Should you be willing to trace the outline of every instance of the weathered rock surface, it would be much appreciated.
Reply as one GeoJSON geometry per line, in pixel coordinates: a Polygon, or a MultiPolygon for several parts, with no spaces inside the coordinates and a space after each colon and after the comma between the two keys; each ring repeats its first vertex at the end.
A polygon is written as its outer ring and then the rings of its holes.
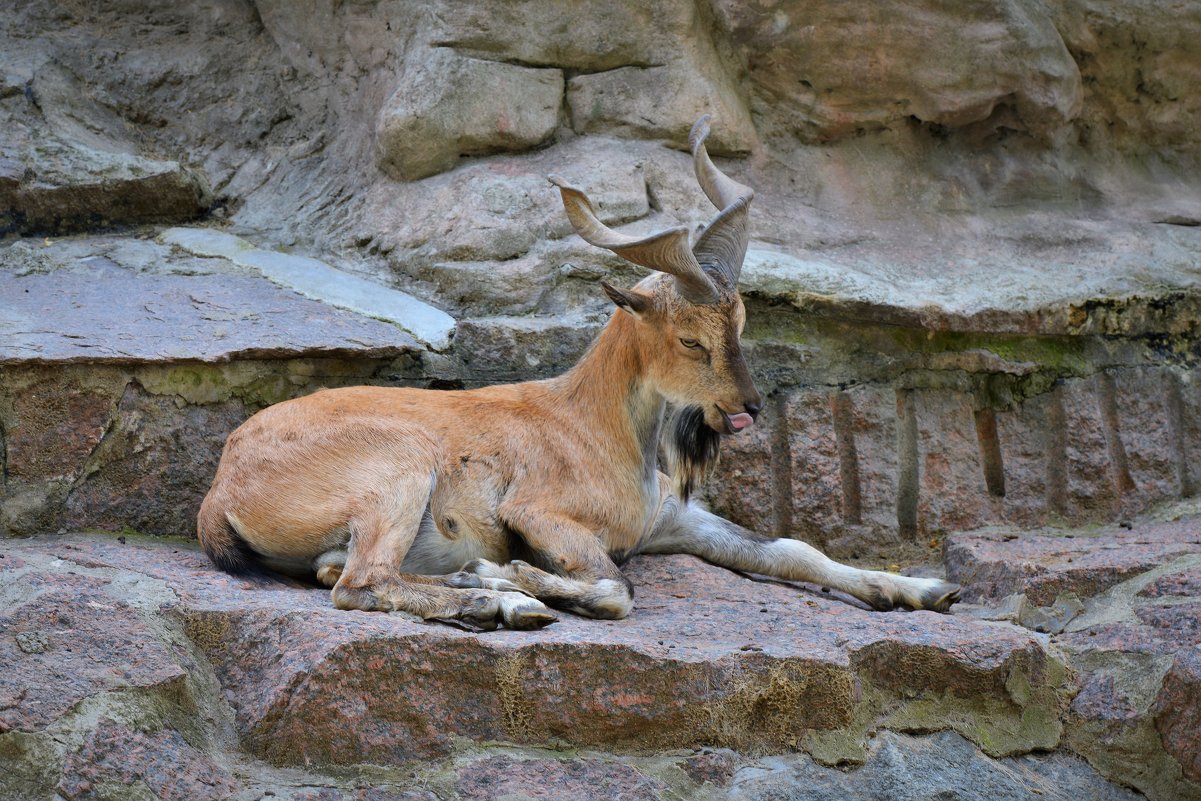
{"type": "MultiPolygon", "coordinates": [[[[432,300],[454,297],[460,321],[406,293],[304,256],[255,247],[242,238],[211,229],[173,227],[156,238],[113,236],[17,241],[0,248],[1,268],[0,358],[8,377],[0,395],[0,459],[7,464],[0,517],[8,531],[30,533],[68,525],[190,534],[189,511],[200,501],[224,436],[258,407],[322,387],[367,382],[455,388],[547,376],[569,369],[602,326],[608,312],[570,311],[607,271],[611,261],[569,241],[552,242],[536,255],[503,263],[452,262],[414,292],[432,300]],[[479,314],[505,286],[526,287],[504,316],[479,314]],[[153,474],[174,485],[172,510],[155,516],[153,474]]],[[[710,485],[712,502],[721,513],[758,530],[801,536],[840,555],[879,554],[903,541],[934,542],[947,532],[1004,522],[1023,527],[1118,520],[1196,491],[1195,456],[1201,452],[1201,382],[1190,365],[1191,336],[1180,334],[1180,366],[1155,365],[1164,347],[1137,328],[1125,336],[929,335],[914,329],[805,316],[751,295],[746,347],[760,386],[776,400],[752,433],[726,440],[726,457],[710,485]]],[[[633,166],[602,200],[602,213],[618,219],[647,211],[643,174],[633,166]]]]}
{"type": "Polygon", "coordinates": [[[1018,598],[1018,619],[1043,624],[1064,605],[1076,607],[1062,617],[1053,641],[1067,657],[1079,687],[1065,719],[1065,743],[1107,776],[1139,789],[1150,797],[1196,797],[1198,775],[1195,754],[1200,733],[1195,700],[1198,692],[1197,649],[1201,641],[1201,604],[1187,592],[1201,565],[1201,521],[1188,516],[1156,523],[1137,521],[1129,527],[1038,535],[996,531],[955,535],[946,543],[948,577],[964,583],[968,598],[1018,598]],[[1028,604],[1040,608],[1044,615],[1029,615],[1020,609],[1028,604]]]}
{"type": "Polygon", "coordinates": [[[205,212],[213,200],[206,179],[175,161],[152,158],[139,151],[132,128],[119,115],[91,99],[85,82],[51,59],[37,66],[21,86],[7,70],[0,75],[0,126],[5,130],[0,140],[0,235],[52,233],[100,228],[121,224],[192,219],[205,212]]]}
{"type": "Polygon", "coordinates": [[[78,250],[69,243],[53,245],[22,241],[0,247],[0,293],[5,299],[0,308],[0,364],[134,363],[152,361],[226,362],[233,359],[359,355],[367,358],[393,356],[419,348],[412,337],[399,328],[295,295],[222,259],[182,260],[183,275],[138,269],[147,262],[171,262],[169,249],[146,242],[112,240],[88,243],[86,249],[78,250]]]}
{"type": "MultiPolygon", "coordinates": [[[[906,540],[935,540],[948,532],[1006,524],[1024,528],[1130,519],[1155,504],[1191,496],[1194,484],[1191,458],[1200,429],[1196,374],[1162,367],[1121,368],[1087,377],[1046,381],[1048,367],[1004,358],[1015,355],[1052,361],[1063,367],[1086,353],[1047,352],[997,340],[977,350],[961,340],[941,352],[890,354],[889,372],[911,366],[907,378],[892,385],[868,384],[842,389],[820,385],[847,382],[871,370],[860,362],[869,346],[861,340],[845,351],[833,342],[813,337],[822,347],[786,354],[804,361],[804,372],[775,380],[801,388],[780,390],[776,407],[749,436],[732,439],[711,486],[711,498],[720,512],[756,529],[790,532],[842,554],[860,553],[906,540]]],[[[987,565],[961,564],[979,598],[997,599],[1012,591],[1006,582],[1016,574],[1037,586],[1039,569],[1007,552],[987,565]]],[[[1157,548],[1131,552],[1129,570],[1138,570],[1150,559],[1197,550],[1170,528],[1145,531],[1131,541],[1163,540],[1157,548]]],[[[1051,534],[1023,539],[1034,558],[1072,547],[1072,541],[1051,534]]],[[[752,330],[752,364],[776,355],[769,349],[781,335],[752,330]]],[[[995,535],[980,533],[979,557],[995,535]]],[[[1051,571],[1046,580],[1059,583],[1065,576],[1051,571]]],[[[1050,602],[1062,586],[1048,588],[1050,602]]]]}
{"type": "Polygon", "coordinates": [[[1196,495],[1201,451],[1198,306],[1201,205],[1199,10],[1124,0],[1035,3],[699,3],[249,2],[64,4],[19,0],[0,18],[0,233],[44,235],[214,215],[211,228],[167,234],[190,251],[149,240],[160,231],[0,246],[0,536],[88,528],[188,534],[226,433],[259,407],[326,386],[361,383],[456,387],[550,375],[572,363],[609,312],[596,280],[632,283],[641,273],[573,237],[545,175],[556,171],[589,190],[605,222],[636,234],[711,218],[682,147],[696,114],[716,115],[711,150],[732,175],[757,189],[744,285],[751,313],[746,346],[771,406],[750,434],[730,441],[710,494],[718,510],[753,527],[883,562],[927,562],[950,531],[1009,525],[950,539],[949,568],[986,607],[965,610],[1049,633],[963,618],[879,617],[789,588],[748,583],[678,559],[637,565],[642,619],[674,634],[572,621],[539,635],[481,639],[386,618],[332,614],[322,593],[233,587],[185,548],[178,558],[104,539],[6,545],[0,656],[27,669],[0,673],[0,796],[22,798],[445,799],[537,794],[551,785],[574,797],[764,798],[821,796],[1127,797],[1062,748],[1155,800],[1198,795],[1198,548],[1190,520],[1145,525],[1134,517],[1159,503],[1196,495]],[[303,757],[330,764],[369,758],[393,764],[349,773],[303,766],[303,757]],[[1135,528],[1067,532],[1044,527],[1118,521],[1135,528]],[[803,754],[758,758],[701,744],[803,754]],[[477,751],[454,737],[524,743],[477,751]],[[847,775],[812,761],[868,760],[847,775]],[[595,745],[583,759],[540,748],[595,745]],[[1051,757],[985,757],[1060,746],[1051,757]],[[677,755],[609,754],[678,745],[677,755]],[[945,732],[919,739],[893,730],[945,732]]]}
{"type": "Polygon", "coordinates": [[[1052,136],[1080,114],[1083,94],[1079,70],[1047,12],[1027,3],[925,3],[918,14],[912,3],[854,4],[825,7],[807,3],[772,2],[750,6],[734,3],[717,3],[720,18],[746,59],[756,98],[762,104],[775,99],[774,124],[812,139],[829,141],[872,129],[887,128],[904,119],[954,129],[988,121],[987,131],[1003,126],[1043,137],[1052,136]],[[847,59],[850,52],[860,52],[860,58],[847,59]]]}
{"type": "Polygon", "coordinates": [[[445,350],[454,331],[454,319],[447,314],[404,293],[340,271],[316,259],[257,248],[238,237],[205,228],[169,228],[158,237],[163,243],[177,246],[197,255],[224,258],[236,265],[253,269],[276,284],[293,290],[309,298],[371,318],[391,323],[414,335],[423,344],[436,350],[445,350]]]}
{"type": "Polygon", "coordinates": [[[381,170],[406,181],[421,178],[452,168],[462,156],[483,155],[499,150],[527,150],[547,140],[557,127],[563,92],[563,74],[557,69],[539,69],[463,57],[446,48],[435,48],[428,52],[418,51],[411,55],[409,64],[399,77],[400,86],[381,109],[376,131],[381,170]]]}
{"type": "Polygon", "coordinates": [[[621,792],[632,798],[766,798],[785,791],[788,797],[871,797],[883,787],[987,789],[997,798],[1027,798],[1034,788],[1060,799],[1071,788],[1098,798],[1131,798],[1069,755],[997,757],[1056,747],[1071,678],[1037,638],[1016,627],[928,613],[879,615],[800,586],[756,582],[684,557],[642,558],[629,567],[638,595],[638,611],[627,621],[601,622],[569,617],[543,632],[476,635],[387,615],[336,612],[324,590],[245,582],[215,572],[191,543],[74,535],[5,541],[0,553],[5,598],[3,658],[13,669],[0,672],[0,752],[15,768],[0,777],[7,798],[106,797],[117,787],[137,785],[151,798],[228,798],[268,790],[282,798],[476,799],[514,794],[621,792]],[[850,773],[821,766],[846,760],[866,765],[850,773]],[[946,732],[926,739],[891,733],[906,730],[946,732]],[[596,752],[562,754],[545,748],[597,748],[596,752]],[[332,765],[367,763],[348,775],[332,765]]]}
{"type": "MultiPolygon", "coordinates": [[[[1076,530],[1016,533],[1006,529],[987,530],[955,535],[946,548],[948,571],[967,587],[967,600],[997,600],[1016,592],[1022,592],[1039,605],[1050,605],[1059,594],[1071,592],[1082,598],[1095,596],[1126,580],[1179,557],[1201,553],[1201,522],[1195,517],[1177,521],[1145,524],[1136,527],[1109,526],[1096,530],[1076,530]]],[[[1192,574],[1165,575],[1150,587],[1155,595],[1182,594],[1171,591],[1192,574]]]]}

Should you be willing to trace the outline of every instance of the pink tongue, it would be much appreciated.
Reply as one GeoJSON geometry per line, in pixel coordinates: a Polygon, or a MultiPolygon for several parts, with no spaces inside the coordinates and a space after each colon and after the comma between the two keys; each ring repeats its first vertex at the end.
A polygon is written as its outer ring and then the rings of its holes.
{"type": "Polygon", "coordinates": [[[730,425],[735,431],[739,431],[752,425],[754,421],[751,415],[746,413],[741,413],[729,416],[730,425]]]}

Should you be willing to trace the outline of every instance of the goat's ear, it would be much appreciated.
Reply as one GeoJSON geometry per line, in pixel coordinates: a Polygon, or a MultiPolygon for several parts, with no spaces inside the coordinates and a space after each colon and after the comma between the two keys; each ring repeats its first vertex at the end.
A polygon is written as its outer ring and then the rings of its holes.
{"type": "Polygon", "coordinates": [[[613,286],[601,280],[601,285],[607,295],[616,305],[637,318],[641,318],[643,314],[651,308],[651,299],[646,295],[635,290],[626,290],[613,286]]]}

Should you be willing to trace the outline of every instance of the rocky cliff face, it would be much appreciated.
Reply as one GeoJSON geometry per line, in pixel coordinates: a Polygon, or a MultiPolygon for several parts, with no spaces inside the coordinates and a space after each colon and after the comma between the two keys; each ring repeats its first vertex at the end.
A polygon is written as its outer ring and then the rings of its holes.
{"type": "MultiPolygon", "coordinates": [[[[459,2],[280,3],[221,0],[167,7],[129,2],[90,7],[40,1],[18,3],[5,22],[4,95],[6,180],[24,189],[86,179],[88,169],[111,171],[112,184],[126,177],[106,159],[166,159],[208,186],[238,225],[326,248],[364,248],[401,274],[415,257],[456,262],[520,257],[564,234],[539,172],[551,165],[600,189],[638,188],[654,201],[615,212],[622,219],[702,213],[682,160],[661,147],[680,148],[692,119],[705,110],[716,116],[714,152],[738,158],[727,166],[760,189],[753,222],[760,241],[797,252],[936,235],[969,246],[1035,228],[1034,247],[1064,240],[1063,221],[1194,223],[1198,218],[1197,150],[1201,103],[1191,90],[1200,75],[1201,12],[1191,3],[1141,5],[1130,0],[978,3],[657,2],[488,4],[459,2]],[[488,187],[489,175],[506,177],[505,188],[488,187]]],[[[81,225],[65,214],[8,223],[29,230],[81,225]]]]}

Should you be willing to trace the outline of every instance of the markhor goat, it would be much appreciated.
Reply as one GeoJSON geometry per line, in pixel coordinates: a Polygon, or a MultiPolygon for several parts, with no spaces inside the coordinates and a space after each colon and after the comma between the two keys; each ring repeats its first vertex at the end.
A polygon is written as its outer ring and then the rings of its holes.
{"type": "Polygon", "coordinates": [[[557,620],[549,606],[596,618],[624,618],[633,608],[633,591],[618,566],[632,554],[689,553],[724,567],[835,587],[881,610],[903,607],[944,611],[959,598],[956,584],[858,569],[836,563],[802,541],[758,535],[716,516],[689,499],[717,457],[719,436],[749,428],[763,405],[739,347],[746,314],[736,286],[748,243],[747,216],[753,192],[717,170],[706,152],[707,117],[700,118],[689,139],[700,186],[720,212],[692,246],[683,226],[638,239],[602,225],[585,193],[554,176],[570,221],[583,239],[656,272],[629,290],[601,284],[618,309],[578,365],[555,379],[461,391],[361,387],[325,390],[262,410],[231,434],[198,520],[199,540],[216,566],[235,574],[260,567],[315,572],[338,608],[406,612],[476,630],[538,628],[557,620]],[[659,471],[658,452],[662,438],[669,475],[659,471]],[[664,418],[668,402],[678,411],[664,418]]]}

